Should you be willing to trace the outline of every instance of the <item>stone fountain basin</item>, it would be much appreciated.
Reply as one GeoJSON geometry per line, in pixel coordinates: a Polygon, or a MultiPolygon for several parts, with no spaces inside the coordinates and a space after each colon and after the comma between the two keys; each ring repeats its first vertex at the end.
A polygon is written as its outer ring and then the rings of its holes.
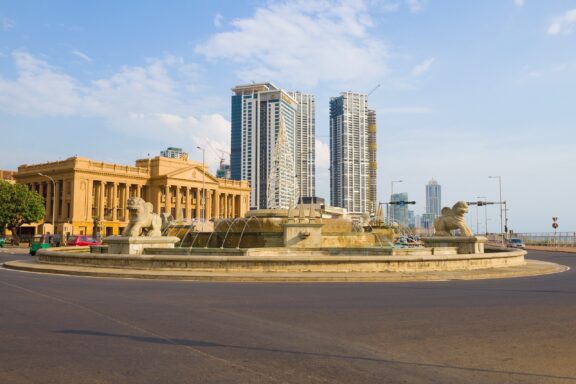
{"type": "Polygon", "coordinates": [[[38,254],[39,264],[135,269],[167,271],[165,270],[208,272],[264,272],[279,273],[312,272],[340,273],[355,272],[421,272],[451,271],[509,267],[525,265],[524,250],[509,250],[479,254],[457,254],[454,247],[403,249],[381,248],[349,248],[345,249],[329,248],[302,248],[296,249],[278,248],[220,249],[209,248],[179,249],[146,249],[145,254],[136,256],[108,254],[91,254],[88,247],[42,249],[38,254]]]}

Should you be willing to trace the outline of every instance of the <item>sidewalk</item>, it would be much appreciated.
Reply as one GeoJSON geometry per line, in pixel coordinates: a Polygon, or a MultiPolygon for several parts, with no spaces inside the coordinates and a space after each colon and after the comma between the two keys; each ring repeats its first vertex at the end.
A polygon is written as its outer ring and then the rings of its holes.
{"type": "Polygon", "coordinates": [[[29,247],[27,246],[19,246],[5,245],[4,247],[0,247],[0,253],[7,253],[20,254],[20,253],[24,254],[29,252],[29,247]]]}
{"type": "Polygon", "coordinates": [[[574,253],[576,253],[576,247],[554,246],[534,246],[530,245],[529,247],[528,245],[524,248],[527,250],[549,251],[552,252],[574,253]]]}

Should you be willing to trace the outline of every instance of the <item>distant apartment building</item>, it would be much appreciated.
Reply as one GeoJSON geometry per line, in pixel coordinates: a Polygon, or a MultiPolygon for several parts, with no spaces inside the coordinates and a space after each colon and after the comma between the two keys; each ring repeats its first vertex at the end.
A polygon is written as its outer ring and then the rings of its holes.
{"type": "Polygon", "coordinates": [[[374,214],[378,206],[377,191],[377,133],[376,114],[375,110],[368,110],[367,116],[368,120],[368,154],[369,158],[368,187],[368,211],[374,214]]]}
{"type": "Polygon", "coordinates": [[[232,96],[231,162],[230,166],[232,179],[249,181],[252,188],[250,203],[251,207],[260,209],[271,208],[288,208],[291,204],[295,204],[299,196],[315,196],[315,106],[314,97],[300,92],[287,92],[270,83],[256,83],[237,86],[231,90],[235,93],[232,96]]]}
{"type": "Polygon", "coordinates": [[[315,196],[315,101],[314,96],[297,91],[288,93],[298,102],[297,107],[295,123],[295,171],[299,187],[298,194],[302,197],[311,197],[315,196]]]}
{"type": "Polygon", "coordinates": [[[184,153],[182,148],[171,147],[169,147],[165,150],[160,152],[162,157],[178,159],[183,159],[181,158],[187,159],[188,155],[185,151],[184,153]]]}
{"type": "Polygon", "coordinates": [[[350,214],[363,214],[369,212],[369,164],[368,131],[368,114],[367,95],[350,92],[342,92],[340,96],[331,98],[330,103],[330,175],[331,205],[347,209],[350,214]]]}
{"type": "Polygon", "coordinates": [[[431,179],[426,186],[426,213],[433,215],[433,218],[440,216],[441,208],[441,187],[435,179],[431,179]]]}
{"type": "Polygon", "coordinates": [[[410,210],[408,210],[407,213],[407,221],[408,227],[412,229],[416,228],[416,216],[414,211],[410,210]]]}
{"type": "Polygon", "coordinates": [[[231,179],[231,169],[230,164],[225,163],[224,159],[221,159],[219,167],[217,170],[216,175],[217,178],[230,179],[231,179]]]}
{"type": "MultiPolygon", "coordinates": [[[[408,227],[409,223],[409,214],[408,205],[392,204],[394,205],[390,205],[392,212],[392,217],[395,222],[404,227],[408,227]]],[[[408,194],[404,192],[405,193],[396,193],[391,196],[391,202],[402,202],[400,201],[408,202],[408,194]]]]}
{"type": "Polygon", "coordinates": [[[430,213],[425,213],[422,215],[421,222],[421,227],[427,229],[432,229],[433,227],[433,222],[436,216],[434,214],[430,213]]]}

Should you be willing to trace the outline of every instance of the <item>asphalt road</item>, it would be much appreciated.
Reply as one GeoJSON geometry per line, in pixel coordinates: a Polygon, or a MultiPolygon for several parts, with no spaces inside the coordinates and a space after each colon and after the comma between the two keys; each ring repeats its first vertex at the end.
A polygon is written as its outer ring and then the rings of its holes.
{"type": "MultiPolygon", "coordinates": [[[[576,254],[529,252],[532,258],[560,263],[572,267],[571,271],[547,276],[498,280],[410,283],[275,283],[228,283],[108,279],[36,274],[0,269],[0,384],[37,383],[346,383],[576,383],[576,254]]],[[[29,256],[0,253],[0,262],[23,259],[29,256]]]]}

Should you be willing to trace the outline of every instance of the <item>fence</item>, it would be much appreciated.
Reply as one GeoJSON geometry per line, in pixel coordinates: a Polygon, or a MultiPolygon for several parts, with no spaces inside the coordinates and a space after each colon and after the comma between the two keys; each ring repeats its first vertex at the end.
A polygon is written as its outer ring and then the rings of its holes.
{"type": "Polygon", "coordinates": [[[512,235],[512,237],[519,238],[527,245],[544,245],[573,247],[576,246],[576,232],[557,232],[556,234],[553,232],[547,232],[545,233],[517,233],[512,235]]]}

